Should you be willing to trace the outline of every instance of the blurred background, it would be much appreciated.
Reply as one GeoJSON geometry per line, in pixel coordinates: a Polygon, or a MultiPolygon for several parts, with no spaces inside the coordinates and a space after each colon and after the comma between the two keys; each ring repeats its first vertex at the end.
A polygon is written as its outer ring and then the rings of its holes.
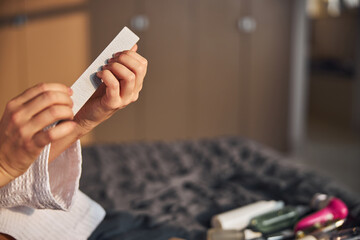
{"type": "Polygon", "coordinates": [[[1,113],[7,101],[25,89],[39,82],[61,82],[70,86],[125,25],[140,36],[139,52],[149,60],[149,70],[139,101],[121,111],[82,140],[83,144],[92,144],[112,142],[147,141],[209,138],[226,135],[237,135],[253,139],[286,155],[289,160],[305,164],[330,176],[354,191],[360,193],[360,29],[360,0],[151,0],[0,0],[0,107],[1,113]]]}

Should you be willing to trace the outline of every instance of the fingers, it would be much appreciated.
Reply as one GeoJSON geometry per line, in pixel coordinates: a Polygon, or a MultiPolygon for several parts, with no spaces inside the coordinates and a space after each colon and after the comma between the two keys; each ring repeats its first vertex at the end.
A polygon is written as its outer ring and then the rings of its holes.
{"type": "Polygon", "coordinates": [[[50,107],[41,112],[29,121],[29,123],[25,127],[34,133],[35,133],[39,131],[52,124],[61,120],[72,120],[74,116],[73,115],[72,108],[68,106],[60,105],[54,105],[50,107]]]}
{"type": "Polygon", "coordinates": [[[132,51],[136,52],[138,48],[138,45],[136,44],[129,50],[132,51]]]}
{"type": "MultiPolygon", "coordinates": [[[[55,140],[65,135],[60,134],[59,136],[53,134],[50,139],[47,134],[43,133],[49,131],[43,131],[43,129],[51,124],[60,120],[69,119],[73,119],[73,115],[72,108],[68,106],[60,105],[54,105],[42,111],[34,117],[29,121],[21,125],[14,127],[13,128],[12,136],[16,138],[19,142],[23,142],[28,152],[36,151],[37,150],[34,146],[34,137],[38,135],[40,136],[40,142],[46,144],[50,143],[49,141],[55,140]]],[[[35,145],[38,147],[42,147],[45,145],[35,145]]],[[[54,132],[57,133],[57,131],[54,132]]]]}
{"type": "Polygon", "coordinates": [[[42,132],[44,128],[57,121],[67,119],[73,119],[72,105],[73,106],[71,97],[72,91],[64,85],[60,84],[39,84],[27,90],[14,99],[7,107],[6,114],[4,114],[3,122],[5,122],[7,126],[4,134],[9,138],[17,139],[17,141],[23,143],[30,152],[31,147],[33,144],[33,138],[38,132],[42,132]]]}
{"type": "Polygon", "coordinates": [[[33,117],[51,106],[56,105],[62,105],[66,106],[71,109],[73,105],[72,99],[70,97],[69,93],[66,93],[58,91],[46,91],[48,92],[43,92],[24,104],[23,103],[23,108],[19,110],[17,114],[21,116],[18,117],[24,122],[26,122],[33,118],[33,117]]]}
{"type": "MultiPolygon", "coordinates": [[[[134,51],[126,51],[115,54],[113,58],[109,59],[108,64],[103,68],[112,71],[112,69],[116,69],[116,62],[128,68],[131,72],[135,74],[135,84],[132,90],[137,93],[132,95],[137,95],[139,91],[141,91],[143,85],[143,81],[147,71],[147,60],[143,57],[134,51]]],[[[123,76],[129,77],[124,79],[130,81],[133,76],[128,73],[118,74],[116,74],[120,72],[127,69],[120,69],[119,67],[118,71],[112,72],[121,80],[123,76]]],[[[128,91],[129,90],[125,90],[125,91],[121,91],[121,95],[124,92],[126,93],[125,97],[129,96],[128,91]]],[[[121,89],[126,86],[121,85],[121,89]]],[[[131,85],[125,87],[131,87],[131,85]]],[[[136,46],[135,50],[138,47],[136,46]]],[[[126,84],[129,82],[125,82],[126,84]]]]}
{"type": "MultiPolygon", "coordinates": [[[[115,84],[114,80],[118,81],[119,79],[120,83],[120,97],[124,99],[126,99],[131,98],[135,87],[135,83],[136,77],[135,73],[130,69],[124,65],[115,61],[104,66],[103,69],[104,71],[109,70],[115,77],[113,78],[103,79],[104,83],[108,82],[113,82],[110,86],[110,87],[115,85],[115,84]]],[[[108,84],[107,87],[109,87],[108,84]]]]}
{"type": "Polygon", "coordinates": [[[39,131],[33,138],[33,142],[38,148],[42,148],[51,142],[58,140],[65,137],[73,132],[76,126],[75,122],[71,121],[65,121],[46,131],[39,131]]]}
{"type": "Polygon", "coordinates": [[[13,111],[20,107],[20,106],[26,102],[27,102],[36,96],[42,93],[50,91],[62,92],[66,94],[72,94],[72,90],[68,87],[62,84],[56,83],[41,83],[39,84],[26,90],[21,94],[13,99],[8,103],[8,108],[13,111]]]}
{"type": "Polygon", "coordinates": [[[97,76],[102,79],[106,87],[105,89],[106,91],[105,97],[106,105],[107,106],[112,109],[118,108],[120,104],[118,100],[120,95],[120,84],[118,80],[110,71],[111,70],[104,70],[97,73],[97,76]]]}

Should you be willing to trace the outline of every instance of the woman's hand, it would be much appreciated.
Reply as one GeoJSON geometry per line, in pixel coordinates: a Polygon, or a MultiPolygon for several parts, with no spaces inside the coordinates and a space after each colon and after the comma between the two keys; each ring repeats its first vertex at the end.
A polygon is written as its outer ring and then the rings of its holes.
{"type": "Polygon", "coordinates": [[[143,85],[143,81],[147,70],[147,60],[136,52],[137,48],[137,44],[130,50],[117,53],[109,60],[107,65],[103,66],[102,71],[97,72],[97,76],[102,79],[103,82],[86,104],[80,110],[75,117],[75,121],[81,126],[85,134],[90,131],[96,126],[114,114],[117,110],[125,107],[129,104],[137,100],[143,85]]]}
{"type": "Polygon", "coordinates": [[[103,82],[93,95],[74,118],[72,110],[73,103],[71,99],[72,93],[71,89],[61,84],[41,84],[29,89],[17,97],[8,102],[3,116],[0,122],[0,187],[5,185],[13,179],[23,174],[36,159],[46,145],[52,143],[49,160],[53,160],[79,138],[89,132],[96,126],[107,119],[118,110],[137,100],[143,85],[143,81],[147,70],[147,60],[135,52],[137,48],[136,44],[130,51],[126,51],[115,54],[97,75],[103,82]],[[59,120],[65,120],[48,130],[43,132],[44,128],[59,120]]]}
{"type": "Polygon", "coordinates": [[[52,83],[45,84],[43,83],[29,89],[24,92],[7,103],[6,108],[0,122],[0,186],[4,185],[25,172],[38,156],[41,152],[45,145],[64,137],[74,130],[76,124],[72,121],[65,121],[46,131],[43,131],[44,128],[57,121],[66,119],[70,120],[73,119],[72,107],[73,103],[71,99],[72,90],[65,85],[52,83]]]}

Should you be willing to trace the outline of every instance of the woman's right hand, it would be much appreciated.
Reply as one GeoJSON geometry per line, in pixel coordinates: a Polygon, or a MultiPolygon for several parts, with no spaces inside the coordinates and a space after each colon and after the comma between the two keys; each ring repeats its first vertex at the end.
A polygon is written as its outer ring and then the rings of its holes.
{"type": "Polygon", "coordinates": [[[74,130],[76,124],[72,121],[64,121],[49,130],[43,131],[44,128],[59,120],[73,120],[73,114],[72,109],[73,103],[71,98],[72,92],[70,88],[62,84],[52,83],[43,83],[30,88],[7,103],[6,108],[0,122],[0,187],[5,185],[13,179],[23,174],[36,159],[46,145],[53,141],[63,138],[74,130]]]}

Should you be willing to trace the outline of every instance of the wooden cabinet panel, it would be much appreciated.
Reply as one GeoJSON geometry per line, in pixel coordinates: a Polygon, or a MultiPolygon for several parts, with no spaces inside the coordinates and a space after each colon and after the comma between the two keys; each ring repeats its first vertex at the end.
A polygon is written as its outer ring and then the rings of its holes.
{"type": "Polygon", "coordinates": [[[194,57],[191,78],[196,94],[193,100],[196,107],[194,118],[196,125],[195,133],[197,137],[205,137],[239,133],[239,126],[244,123],[239,122],[240,106],[240,97],[245,89],[241,89],[241,81],[247,81],[241,77],[240,59],[242,56],[239,46],[241,43],[240,35],[237,28],[237,22],[243,7],[243,1],[233,0],[202,0],[194,2],[196,12],[193,23],[194,27],[192,42],[193,46],[192,50],[194,57]]]}
{"type": "Polygon", "coordinates": [[[21,40],[23,36],[23,29],[16,27],[9,26],[7,27],[0,28],[0,71],[1,75],[0,84],[0,113],[2,114],[4,110],[6,103],[11,99],[19,94],[23,88],[23,82],[26,77],[23,71],[23,65],[19,64],[24,55],[23,52],[23,43],[21,40]]]}
{"type": "Polygon", "coordinates": [[[285,149],[287,125],[288,97],[290,32],[292,5],[291,1],[277,0],[266,1],[238,0],[157,0],[151,1],[140,0],[132,2],[122,1],[107,1],[110,5],[95,1],[91,2],[92,32],[93,46],[97,49],[106,45],[123,26],[129,24],[132,18],[140,14],[149,20],[149,28],[137,33],[141,38],[139,43],[140,51],[149,61],[149,67],[143,90],[139,101],[116,115],[109,121],[101,125],[96,131],[96,139],[100,141],[112,141],[196,138],[224,135],[242,135],[280,149],[285,149]],[[252,17],[258,23],[254,32],[239,31],[237,24],[239,20],[247,16],[252,17]],[[113,23],[118,13],[116,9],[122,9],[118,21],[113,23]]]}
{"type": "Polygon", "coordinates": [[[83,12],[74,13],[60,17],[51,18],[44,20],[29,21],[26,27],[26,50],[27,74],[29,81],[29,87],[39,82],[59,82],[71,86],[74,82],[88,66],[89,62],[89,49],[88,17],[87,13],[83,12]]]}
{"type": "Polygon", "coordinates": [[[145,54],[149,61],[149,68],[143,94],[144,110],[145,136],[146,140],[159,139],[179,139],[188,138],[193,135],[194,125],[194,108],[195,94],[194,90],[196,83],[194,77],[190,72],[190,68],[193,63],[193,45],[192,26],[193,16],[191,16],[192,0],[156,0],[152,1],[144,1],[144,6],[145,14],[148,18],[150,23],[149,28],[144,34],[144,40],[145,54]]]}
{"type": "Polygon", "coordinates": [[[249,89],[249,112],[248,127],[249,135],[253,138],[277,149],[286,150],[287,141],[289,100],[290,58],[291,22],[292,7],[293,1],[273,0],[269,1],[255,0],[251,0],[251,8],[252,14],[257,22],[257,29],[251,34],[251,52],[250,61],[251,61],[249,89]]]}
{"type": "MultiPolygon", "coordinates": [[[[15,96],[25,89],[41,82],[58,82],[70,86],[80,75],[85,70],[89,63],[89,18],[85,8],[81,8],[69,9],[63,12],[60,8],[80,3],[86,1],[74,0],[61,1],[55,0],[48,1],[36,0],[31,1],[16,1],[19,5],[16,12],[13,8],[13,4],[8,3],[9,8],[8,10],[13,16],[3,18],[0,30],[0,45],[2,57],[0,64],[0,68],[3,77],[10,79],[8,84],[2,78],[1,83],[0,95],[1,107],[3,108],[6,101],[15,96]],[[24,21],[19,24],[11,24],[17,14],[22,14],[24,21]]],[[[90,135],[83,139],[88,142],[91,138],[90,135]]]]}
{"type": "Polygon", "coordinates": [[[17,14],[22,11],[24,10],[24,0],[0,0],[0,17],[5,17],[17,14]]]}

